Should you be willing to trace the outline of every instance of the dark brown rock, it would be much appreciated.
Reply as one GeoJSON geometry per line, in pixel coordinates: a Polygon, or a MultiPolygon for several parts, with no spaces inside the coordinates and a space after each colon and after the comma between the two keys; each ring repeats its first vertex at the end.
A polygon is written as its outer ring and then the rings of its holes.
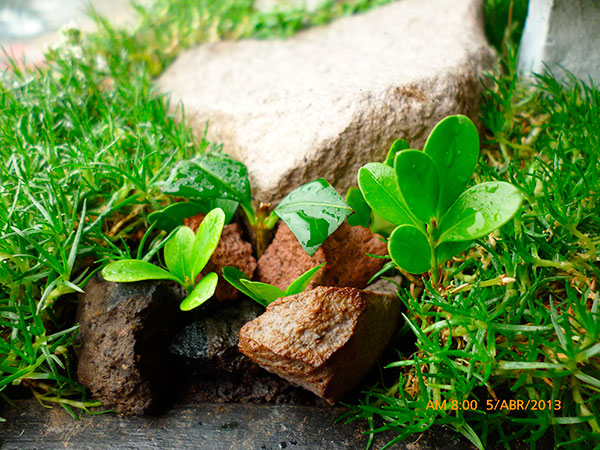
{"type": "Polygon", "coordinates": [[[318,287],[296,295],[280,298],[268,306],[265,313],[242,327],[239,337],[239,350],[262,367],[325,398],[328,402],[333,403],[353,387],[381,355],[395,330],[400,311],[400,302],[397,296],[378,294],[353,288],[318,287]]]}
{"type": "Polygon", "coordinates": [[[312,280],[309,289],[318,286],[331,286],[364,288],[372,276],[384,266],[386,260],[367,256],[367,253],[377,255],[387,255],[387,245],[375,234],[363,227],[357,226],[353,227],[344,223],[328,238],[312,257],[309,257],[285,223],[281,222],[272,243],[258,262],[255,278],[259,281],[271,284],[285,290],[293,281],[305,271],[322,263],[327,263],[312,280]]]}
{"type": "MultiPolygon", "coordinates": [[[[252,246],[243,239],[242,230],[239,224],[233,223],[225,225],[218,245],[202,273],[204,275],[215,271],[219,276],[219,281],[215,293],[215,298],[219,301],[225,301],[234,300],[238,298],[239,291],[222,278],[222,269],[227,266],[233,266],[246,273],[251,279],[257,266],[256,260],[253,255],[252,246]]],[[[202,213],[185,220],[185,225],[190,227],[195,232],[196,232],[204,216],[202,213]]]]}
{"type": "Polygon", "coordinates": [[[168,380],[171,364],[168,348],[180,312],[178,307],[180,300],[164,283],[148,282],[122,283],[107,282],[98,275],[88,282],[80,299],[77,320],[80,325],[78,338],[81,342],[77,372],[79,381],[90,389],[94,398],[102,402],[103,406],[127,414],[141,414],[160,404],[168,395],[166,389],[172,384],[168,380]]]}

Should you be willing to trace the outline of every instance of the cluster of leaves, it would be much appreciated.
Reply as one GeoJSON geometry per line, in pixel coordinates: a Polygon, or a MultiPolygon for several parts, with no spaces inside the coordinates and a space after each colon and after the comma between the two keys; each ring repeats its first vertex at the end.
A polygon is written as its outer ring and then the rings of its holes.
{"type": "MultiPolygon", "coordinates": [[[[201,155],[192,159],[179,162],[172,172],[168,180],[163,184],[162,191],[174,196],[188,198],[196,202],[228,202],[232,215],[240,205],[257,237],[257,252],[260,257],[266,245],[266,231],[273,229],[279,217],[287,224],[307,253],[311,256],[329,235],[335,231],[352,211],[342,198],[325,179],[319,179],[301,186],[288,194],[267,217],[265,208],[256,211],[253,205],[250,182],[247,169],[242,163],[225,155],[212,153],[201,155]]],[[[176,210],[174,205],[169,208],[170,216],[181,221],[185,216],[175,217],[176,213],[187,214],[188,207],[176,206],[182,210],[176,210]]]]}
{"type": "MultiPolygon", "coordinates": [[[[487,235],[507,222],[517,211],[521,203],[522,197],[518,190],[509,183],[498,181],[485,182],[465,190],[473,172],[479,153],[479,141],[477,129],[467,116],[449,116],[436,125],[428,138],[423,151],[408,149],[405,141],[396,141],[390,150],[385,163],[368,163],[359,170],[358,183],[365,201],[376,215],[394,226],[388,239],[388,249],[392,263],[409,273],[416,274],[430,271],[435,285],[438,281],[439,265],[467,248],[473,240],[487,235]]],[[[354,199],[360,212],[367,208],[360,206],[361,198],[354,199]]],[[[370,220],[365,213],[365,220],[370,220]]]]}
{"type": "Polygon", "coordinates": [[[123,259],[110,263],[103,268],[102,275],[107,281],[118,282],[132,282],[146,280],[171,280],[180,284],[189,295],[180,303],[180,310],[188,311],[201,305],[214,294],[218,280],[218,275],[214,272],[210,272],[198,281],[198,277],[217,247],[223,228],[225,220],[225,213],[219,207],[206,214],[195,235],[192,229],[186,226],[180,226],[171,234],[164,247],[164,259],[167,270],[161,268],[145,260],[133,259],[123,259]]]}
{"type": "Polygon", "coordinates": [[[479,181],[508,180],[525,195],[525,205],[514,220],[477,244],[462,258],[455,258],[448,267],[450,286],[441,292],[428,285],[421,296],[418,287],[400,291],[408,311],[403,333],[416,337],[415,351],[399,350],[399,360],[388,365],[388,371],[397,371],[391,386],[370,388],[363,402],[351,408],[345,420],[368,419],[371,434],[388,429],[396,430],[400,439],[439,423],[452,427],[481,449],[495,440],[510,448],[514,439],[526,440],[532,448],[553,446],[569,448],[596,448],[600,443],[600,294],[596,285],[600,270],[600,184],[600,91],[570,78],[568,86],[549,74],[538,77],[534,87],[519,84],[514,71],[515,59],[506,64],[510,72],[490,79],[481,116],[491,133],[487,151],[481,155],[475,175],[479,181]],[[501,400],[544,400],[545,407],[509,410],[501,400]],[[451,404],[463,405],[462,400],[478,402],[476,410],[452,409],[451,404]]]}

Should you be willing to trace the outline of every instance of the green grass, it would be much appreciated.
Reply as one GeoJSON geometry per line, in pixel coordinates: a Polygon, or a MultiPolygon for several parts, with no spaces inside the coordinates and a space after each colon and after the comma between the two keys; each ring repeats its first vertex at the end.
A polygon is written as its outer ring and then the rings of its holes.
{"type": "MultiPolygon", "coordinates": [[[[402,293],[409,321],[400,332],[416,340],[416,351],[400,353],[397,366],[385,370],[398,378],[390,387],[370,388],[362,404],[351,409],[347,418],[364,419],[370,424],[397,431],[399,439],[435,424],[447,424],[479,445],[498,437],[508,446],[513,438],[534,439],[550,431],[558,444],[584,449],[597,445],[600,381],[598,299],[597,295],[599,210],[598,203],[600,136],[599,91],[574,82],[565,87],[550,76],[539,77],[535,86],[519,84],[514,72],[514,55],[499,43],[518,39],[525,3],[508,1],[486,0],[487,33],[493,43],[508,56],[502,70],[489,80],[481,116],[489,134],[477,173],[477,181],[508,179],[521,189],[528,200],[517,219],[477,245],[446,269],[456,288],[442,293],[414,290],[402,293]],[[482,406],[495,395],[500,399],[560,399],[561,411],[433,411],[427,408],[428,399],[477,399],[482,406]]],[[[247,37],[279,38],[388,1],[329,2],[312,13],[299,9],[270,13],[255,12],[250,0],[176,2],[160,0],[150,9],[140,9],[141,25],[132,32],[114,29],[104,20],[99,32],[84,39],[73,31],[68,44],[48,55],[47,65],[29,72],[15,68],[0,80],[0,154],[5,162],[0,171],[0,391],[19,384],[30,388],[41,401],[58,403],[74,414],[73,408],[97,406],[73,378],[71,351],[77,329],[72,317],[75,295],[104,260],[134,253],[148,215],[169,200],[160,193],[160,183],[174,164],[214,145],[196,137],[170,114],[166,101],[156,92],[152,81],[182,49],[200,42],[247,37]]],[[[159,245],[158,234],[148,248],[159,245]]]]}
{"type": "Polygon", "coordinates": [[[396,372],[397,384],[369,389],[362,404],[353,407],[344,418],[348,420],[367,419],[373,433],[389,429],[397,430],[399,439],[424,430],[435,424],[450,426],[480,448],[497,441],[510,449],[514,438],[529,442],[533,449],[540,438],[549,432],[558,448],[598,448],[600,441],[600,300],[597,284],[600,268],[600,91],[572,79],[569,84],[561,84],[550,73],[538,77],[533,85],[520,84],[514,70],[515,53],[506,63],[504,74],[489,78],[481,114],[489,135],[477,169],[476,181],[503,180],[512,182],[525,194],[526,202],[517,218],[477,245],[448,267],[454,287],[444,292],[435,292],[427,285],[421,295],[417,286],[400,294],[408,310],[401,339],[417,339],[415,352],[399,352],[398,362],[392,362],[387,370],[396,372]],[[524,410],[494,409],[497,400],[544,400],[561,409],[524,410]],[[477,401],[476,410],[435,410],[435,402],[453,401],[477,401]]]}

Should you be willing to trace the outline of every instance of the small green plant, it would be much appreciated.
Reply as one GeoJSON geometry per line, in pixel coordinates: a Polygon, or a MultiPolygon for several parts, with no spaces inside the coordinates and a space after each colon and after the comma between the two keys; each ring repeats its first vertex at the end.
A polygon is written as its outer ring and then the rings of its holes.
{"type": "Polygon", "coordinates": [[[297,294],[304,291],[316,274],[326,263],[324,263],[306,271],[290,284],[285,291],[275,286],[265,283],[251,281],[245,273],[234,267],[225,267],[223,270],[223,277],[237,289],[263,306],[266,307],[276,299],[283,297],[297,294]]]}
{"type": "Polygon", "coordinates": [[[219,207],[208,213],[200,225],[196,235],[188,226],[182,226],[176,229],[172,236],[166,243],[164,249],[164,258],[167,270],[161,268],[147,261],[132,259],[126,259],[113,262],[104,267],[102,274],[107,281],[122,282],[129,282],[166,279],[176,281],[184,288],[188,295],[180,304],[181,310],[188,311],[202,304],[212,296],[216,288],[218,277],[216,273],[212,272],[206,275],[196,284],[196,279],[209,260],[217,246],[224,226],[225,214],[219,207]]]}
{"type": "Polygon", "coordinates": [[[479,142],[477,130],[471,120],[464,116],[458,115],[448,117],[439,122],[428,137],[423,151],[408,149],[399,144],[393,145],[385,163],[368,163],[360,169],[358,177],[359,186],[366,202],[378,215],[395,226],[388,239],[388,251],[393,262],[408,273],[418,274],[430,271],[433,284],[437,286],[442,263],[468,247],[473,240],[485,236],[510,220],[520,207],[522,196],[518,189],[506,182],[500,181],[485,182],[465,190],[474,170],[479,152],[479,142]]]}
{"type": "Polygon", "coordinates": [[[256,249],[258,257],[263,254],[268,240],[268,231],[272,229],[280,218],[287,224],[307,253],[311,256],[330,234],[335,231],[352,211],[342,198],[326,180],[320,179],[308,183],[289,193],[274,210],[268,213],[270,205],[261,204],[256,211],[253,205],[248,170],[242,163],[218,152],[211,152],[181,162],[173,169],[168,180],[163,184],[162,192],[175,196],[187,198],[198,201],[228,201],[234,212],[240,205],[256,235],[256,249]]]}

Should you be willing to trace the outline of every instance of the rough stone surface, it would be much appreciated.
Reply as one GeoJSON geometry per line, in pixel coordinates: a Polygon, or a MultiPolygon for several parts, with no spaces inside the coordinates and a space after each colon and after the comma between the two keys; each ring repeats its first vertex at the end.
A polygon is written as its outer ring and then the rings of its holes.
{"type": "Polygon", "coordinates": [[[188,364],[192,365],[197,374],[213,373],[222,371],[230,373],[244,368],[248,363],[253,364],[239,352],[237,348],[239,331],[244,324],[254,319],[263,312],[264,308],[253,301],[244,298],[242,301],[231,304],[211,315],[202,317],[198,320],[188,325],[176,335],[170,347],[170,351],[188,364]]]}
{"type": "Polygon", "coordinates": [[[197,134],[202,135],[209,120],[208,139],[224,143],[224,150],[247,165],[256,200],[273,203],[304,182],[324,177],[342,192],[355,183],[357,171],[365,162],[382,160],[393,141],[401,137],[417,148],[422,145],[433,126],[446,115],[462,113],[476,119],[481,83],[481,70],[491,62],[492,53],[485,39],[482,22],[482,0],[403,0],[357,15],[337,20],[329,25],[308,30],[284,41],[264,41],[252,40],[212,43],[184,52],[159,80],[160,89],[171,94],[172,105],[183,103],[186,115],[197,134]]]}
{"type": "Polygon", "coordinates": [[[115,283],[105,281],[97,275],[85,286],[85,293],[81,297],[76,320],[80,325],[78,338],[81,342],[77,371],[79,381],[90,389],[94,397],[102,402],[104,407],[126,414],[141,414],[160,404],[167,397],[168,378],[170,366],[168,346],[179,316],[179,301],[173,292],[163,284],[151,282],[115,283]]]}
{"type": "MultiPolygon", "coordinates": [[[[236,223],[231,224],[225,225],[218,245],[205,268],[202,272],[202,276],[211,272],[216,272],[219,276],[219,281],[215,293],[215,298],[219,301],[226,301],[238,299],[239,291],[222,278],[222,269],[227,266],[232,266],[237,268],[252,277],[257,266],[256,259],[254,258],[251,244],[244,240],[241,227],[236,223]]],[[[196,232],[204,216],[205,215],[199,214],[191,218],[185,219],[185,224],[196,232]]]]}
{"type": "Polygon", "coordinates": [[[396,296],[398,295],[398,285],[401,285],[402,277],[398,275],[390,278],[389,280],[381,278],[366,287],[365,290],[377,293],[386,294],[390,294],[396,296]]]}
{"type": "Polygon", "coordinates": [[[250,299],[242,298],[239,302],[233,303],[221,304],[216,311],[202,311],[200,319],[186,326],[173,339],[170,350],[175,356],[180,377],[189,387],[184,397],[186,401],[228,403],[233,402],[314,404],[318,399],[311,394],[264,370],[238,351],[238,333],[242,326],[264,312],[264,308],[250,299]]]}
{"type": "Polygon", "coordinates": [[[400,300],[389,295],[372,293],[351,288],[318,287],[310,291],[278,299],[269,305],[265,313],[242,327],[240,334],[239,347],[242,352],[264,368],[279,375],[290,382],[300,385],[332,403],[353,387],[381,355],[395,330],[400,310],[400,300]]]}
{"type": "Polygon", "coordinates": [[[544,63],[560,78],[566,78],[566,74],[560,68],[565,68],[582,80],[587,81],[591,78],[596,84],[600,83],[600,3],[596,0],[530,0],[526,24],[521,42],[519,58],[519,67],[522,72],[529,73],[542,73],[546,70],[544,63]]]}
{"type": "Polygon", "coordinates": [[[326,266],[319,270],[309,285],[309,289],[318,286],[331,286],[363,288],[367,285],[368,280],[385,264],[386,260],[370,257],[365,254],[383,255],[387,254],[387,246],[378,236],[367,229],[359,226],[352,227],[345,222],[328,238],[312,257],[308,256],[285,223],[281,222],[279,226],[273,241],[259,260],[255,278],[259,281],[271,284],[285,290],[296,278],[309,269],[325,262],[326,266]]]}

